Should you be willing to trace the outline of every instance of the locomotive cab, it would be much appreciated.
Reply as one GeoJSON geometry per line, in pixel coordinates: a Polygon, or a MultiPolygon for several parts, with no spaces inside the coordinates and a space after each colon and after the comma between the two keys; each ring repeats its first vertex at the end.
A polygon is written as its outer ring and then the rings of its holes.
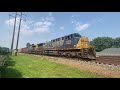
{"type": "Polygon", "coordinates": [[[81,37],[78,42],[76,46],[76,48],[81,50],[81,55],[83,58],[96,59],[95,47],[94,49],[94,47],[89,45],[89,42],[88,37],[81,37]]]}

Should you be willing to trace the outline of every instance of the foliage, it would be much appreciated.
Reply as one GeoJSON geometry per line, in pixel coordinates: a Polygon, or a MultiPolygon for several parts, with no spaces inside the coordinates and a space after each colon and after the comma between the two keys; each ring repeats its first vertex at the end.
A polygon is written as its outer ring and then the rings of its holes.
{"type": "Polygon", "coordinates": [[[115,39],[114,38],[113,45],[112,47],[116,48],[120,48],[120,37],[119,37],[115,39]]]}
{"type": "Polygon", "coordinates": [[[26,46],[29,47],[30,45],[30,43],[27,43],[26,46]]]}
{"type": "Polygon", "coordinates": [[[4,71],[7,65],[6,64],[7,60],[8,62],[9,56],[9,49],[5,47],[0,47],[0,78],[1,76],[1,71],[4,71]]]}
{"type": "Polygon", "coordinates": [[[4,47],[0,47],[0,55],[8,55],[9,53],[9,48],[4,47]]]}
{"type": "Polygon", "coordinates": [[[110,37],[98,37],[94,39],[89,43],[94,46],[95,46],[96,50],[97,52],[98,50],[98,52],[103,50],[107,48],[111,48],[113,45],[113,41],[115,40],[110,37]]]}
{"type": "Polygon", "coordinates": [[[90,45],[91,45],[95,46],[96,50],[97,52],[98,50],[98,52],[103,50],[107,48],[120,48],[120,37],[114,39],[110,37],[98,37],[96,38],[91,41],[90,40],[90,45]]]}

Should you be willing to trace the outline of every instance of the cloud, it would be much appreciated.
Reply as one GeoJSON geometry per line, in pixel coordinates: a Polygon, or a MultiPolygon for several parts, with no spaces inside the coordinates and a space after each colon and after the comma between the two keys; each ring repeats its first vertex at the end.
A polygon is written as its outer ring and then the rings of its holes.
{"type": "Polygon", "coordinates": [[[50,16],[45,18],[47,21],[55,21],[55,18],[53,16],[50,16]]]}
{"type": "Polygon", "coordinates": [[[91,25],[86,23],[87,24],[83,24],[78,22],[75,24],[75,28],[78,32],[79,31],[86,29],[91,25]]]}
{"type": "Polygon", "coordinates": [[[84,30],[90,27],[91,23],[89,25],[88,20],[86,24],[86,22],[82,22],[80,15],[72,15],[71,18],[71,23],[74,27],[75,30],[78,31],[84,30]]]}
{"type": "MultiPolygon", "coordinates": [[[[76,31],[79,31],[87,29],[90,25],[91,24],[85,23],[80,22],[82,21],[72,20],[71,22],[75,28],[76,31]]],[[[72,15],[72,17],[73,17],[73,16],[72,15]]]]}
{"type": "Polygon", "coordinates": [[[43,32],[41,33],[45,32],[49,32],[49,27],[45,26],[41,26],[43,27],[36,28],[34,32],[43,32]]]}
{"type": "MultiPolygon", "coordinates": [[[[29,34],[34,33],[41,33],[50,32],[50,28],[54,25],[53,23],[55,20],[54,16],[53,18],[51,11],[48,16],[43,18],[42,18],[37,22],[31,20],[25,21],[27,22],[23,21],[21,23],[21,33],[29,34]]],[[[4,22],[8,25],[11,24],[9,25],[14,26],[14,18],[7,20],[4,22]]],[[[19,18],[16,18],[16,25],[18,29],[19,22],[19,18]]]]}
{"type": "Polygon", "coordinates": [[[40,33],[46,32],[50,32],[50,27],[53,26],[52,20],[48,20],[48,18],[44,21],[42,21],[34,23],[34,29],[33,27],[34,32],[42,32],[40,33]]]}
{"type": "Polygon", "coordinates": [[[61,25],[60,30],[64,30],[64,26],[62,26],[61,25]]]}
{"type": "Polygon", "coordinates": [[[49,12],[49,16],[52,16],[52,12],[49,12]]]}
{"type": "MultiPolygon", "coordinates": [[[[15,18],[11,18],[13,19],[6,20],[5,23],[9,25],[10,23],[11,26],[15,26],[14,25],[15,18]]],[[[20,25],[19,24],[19,17],[17,17],[16,20],[16,26],[20,25]]]]}
{"type": "Polygon", "coordinates": [[[73,18],[74,16],[75,15],[70,16],[73,18]]]}

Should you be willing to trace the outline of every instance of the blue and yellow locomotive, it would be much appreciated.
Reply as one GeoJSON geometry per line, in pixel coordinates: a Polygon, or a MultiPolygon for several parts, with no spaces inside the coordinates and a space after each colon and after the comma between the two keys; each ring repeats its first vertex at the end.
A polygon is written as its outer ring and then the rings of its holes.
{"type": "Polygon", "coordinates": [[[45,43],[41,43],[36,45],[32,44],[33,45],[27,44],[27,48],[29,53],[39,54],[50,55],[55,55],[69,57],[76,57],[85,58],[92,59],[96,59],[95,47],[94,49],[94,47],[89,45],[89,42],[88,37],[83,37],[79,34],[78,33],[74,33],[63,37],[57,38],[45,43]]]}

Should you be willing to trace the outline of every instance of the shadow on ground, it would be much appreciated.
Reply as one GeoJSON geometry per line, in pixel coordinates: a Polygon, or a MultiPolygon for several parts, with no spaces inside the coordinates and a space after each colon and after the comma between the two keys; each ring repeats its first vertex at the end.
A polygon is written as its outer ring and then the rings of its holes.
{"type": "Polygon", "coordinates": [[[9,60],[4,64],[7,66],[14,66],[15,65],[15,61],[13,61],[10,57],[9,60]]]}
{"type": "Polygon", "coordinates": [[[21,78],[22,76],[22,75],[18,70],[11,68],[5,68],[2,72],[2,73],[1,77],[4,78],[21,78]]]}
{"type": "Polygon", "coordinates": [[[1,71],[1,78],[21,78],[22,76],[22,74],[17,70],[11,67],[15,65],[15,61],[14,61],[10,58],[8,58],[8,61],[6,63],[6,67],[2,69],[4,70],[1,71]]]}

